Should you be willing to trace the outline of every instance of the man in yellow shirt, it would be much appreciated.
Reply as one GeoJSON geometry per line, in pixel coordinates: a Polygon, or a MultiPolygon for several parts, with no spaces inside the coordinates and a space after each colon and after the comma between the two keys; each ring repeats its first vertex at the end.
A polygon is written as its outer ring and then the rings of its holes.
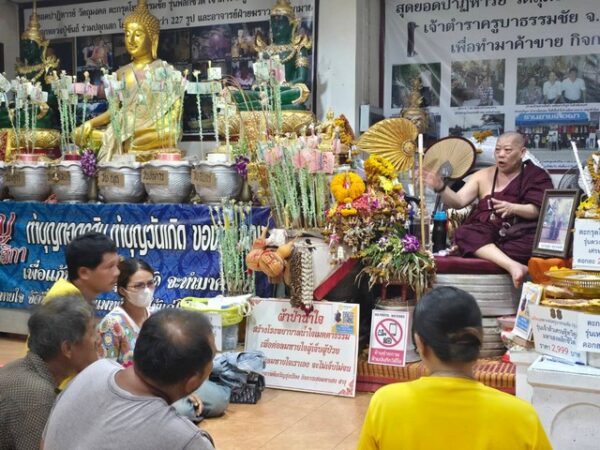
{"type": "Polygon", "coordinates": [[[44,303],[57,296],[72,295],[79,295],[92,305],[99,294],[113,290],[119,274],[118,264],[119,258],[115,244],[108,236],[95,232],[90,232],[74,238],[67,246],[65,250],[65,256],[68,273],[68,279],[58,279],[45,295],[44,303]]]}
{"type": "Polygon", "coordinates": [[[468,293],[454,287],[442,287],[429,292],[417,304],[414,315],[413,331],[417,348],[431,375],[411,382],[391,384],[378,390],[371,400],[359,441],[359,450],[379,449],[384,450],[417,449],[430,450],[445,449],[476,450],[525,449],[546,450],[552,448],[535,410],[531,405],[522,400],[479,383],[473,377],[473,366],[478,356],[482,341],[482,326],[481,313],[474,298],[468,293]]]}

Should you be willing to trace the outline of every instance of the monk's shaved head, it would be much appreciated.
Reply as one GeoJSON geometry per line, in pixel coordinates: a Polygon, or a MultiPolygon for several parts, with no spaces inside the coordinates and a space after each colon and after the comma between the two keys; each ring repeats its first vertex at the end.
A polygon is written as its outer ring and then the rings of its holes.
{"type": "Polygon", "coordinates": [[[524,148],[525,144],[523,136],[519,133],[514,131],[508,131],[499,136],[498,140],[510,140],[515,147],[519,149],[524,148]]]}

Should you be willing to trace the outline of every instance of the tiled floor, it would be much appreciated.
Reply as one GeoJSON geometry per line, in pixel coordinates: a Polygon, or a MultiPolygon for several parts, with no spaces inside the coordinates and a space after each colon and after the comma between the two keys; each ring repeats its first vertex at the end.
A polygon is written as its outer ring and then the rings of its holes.
{"type": "MultiPolygon", "coordinates": [[[[260,401],[255,405],[230,405],[224,417],[206,420],[200,425],[212,435],[219,450],[249,450],[258,449],[297,450],[355,449],[362,423],[370,398],[370,394],[359,394],[353,399],[271,389],[266,389],[260,401]]],[[[25,340],[0,335],[0,365],[24,355],[25,340]]]]}

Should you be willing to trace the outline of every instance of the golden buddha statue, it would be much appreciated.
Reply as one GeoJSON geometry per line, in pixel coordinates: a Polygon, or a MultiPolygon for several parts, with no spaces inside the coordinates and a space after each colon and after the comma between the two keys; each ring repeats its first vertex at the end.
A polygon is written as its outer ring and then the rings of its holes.
{"type": "Polygon", "coordinates": [[[96,146],[101,145],[98,157],[98,161],[110,161],[119,151],[134,153],[137,160],[147,160],[152,158],[156,150],[165,147],[165,143],[176,143],[179,138],[178,119],[181,113],[179,97],[174,95],[166,98],[153,92],[151,84],[145,81],[149,72],[160,68],[168,73],[173,73],[177,70],[157,57],[160,26],[159,20],[148,11],[146,0],[139,0],[136,9],[124,19],[125,46],[133,62],[117,69],[117,79],[125,83],[121,105],[121,113],[118,118],[121,143],[117,141],[111,121],[111,112],[107,111],[86,122],[74,131],[74,140],[81,147],[91,143],[96,146]],[[157,116],[157,111],[165,111],[162,117],[157,116]]]}
{"type": "Polygon", "coordinates": [[[412,81],[412,86],[409,98],[409,105],[402,110],[401,117],[410,120],[417,128],[419,134],[424,134],[428,127],[428,114],[422,106],[421,85],[420,77],[415,77],[412,81]]]}

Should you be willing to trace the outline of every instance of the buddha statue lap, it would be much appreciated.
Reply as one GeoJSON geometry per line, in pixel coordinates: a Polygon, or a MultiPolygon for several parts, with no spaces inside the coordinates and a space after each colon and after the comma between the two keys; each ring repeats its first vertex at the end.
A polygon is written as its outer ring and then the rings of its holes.
{"type": "Polygon", "coordinates": [[[120,143],[114,131],[114,117],[112,123],[110,110],[86,122],[74,131],[74,140],[81,148],[89,143],[100,147],[98,161],[109,161],[119,152],[135,154],[138,161],[150,160],[157,150],[165,147],[165,143],[176,143],[179,138],[179,129],[176,125],[181,111],[179,97],[173,95],[167,98],[152,91],[151,83],[147,82],[147,78],[150,73],[157,70],[172,75],[177,71],[172,66],[157,58],[160,26],[159,20],[147,10],[146,0],[139,0],[135,10],[124,19],[125,46],[133,61],[116,71],[117,80],[124,81],[124,88],[121,103],[121,112],[116,119],[120,130],[120,143]],[[157,115],[157,111],[163,112],[163,116],[157,115]]]}

